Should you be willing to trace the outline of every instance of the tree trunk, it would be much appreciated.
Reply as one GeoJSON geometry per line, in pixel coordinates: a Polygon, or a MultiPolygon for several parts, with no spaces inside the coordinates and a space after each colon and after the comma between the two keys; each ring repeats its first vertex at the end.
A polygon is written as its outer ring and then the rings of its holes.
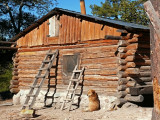
{"type": "MultiPolygon", "coordinates": [[[[154,8],[152,11],[151,8],[152,7],[147,7],[151,4],[147,4],[146,5],[147,1],[144,5],[144,6],[150,19],[152,24],[150,26],[151,30],[150,34],[151,48],[151,67],[152,65],[151,69],[152,75],[151,73],[152,77],[151,75],[153,82],[153,86],[154,102],[154,107],[152,116],[152,120],[160,120],[160,90],[159,92],[160,84],[160,49],[159,47],[160,39],[157,34],[157,33],[159,29],[156,28],[155,25],[156,24],[160,24],[159,23],[153,22],[158,19],[154,19],[157,17],[155,15],[159,14],[160,14],[160,1],[158,0],[150,0],[154,8]],[[155,18],[150,17],[153,15],[152,13],[156,14],[152,17],[154,17],[155,18]],[[148,8],[148,12],[147,10],[148,8]],[[155,11],[153,10],[155,9],[155,11]]],[[[149,3],[149,1],[147,2],[149,3]]],[[[159,25],[156,25],[157,26],[159,25]]]]}

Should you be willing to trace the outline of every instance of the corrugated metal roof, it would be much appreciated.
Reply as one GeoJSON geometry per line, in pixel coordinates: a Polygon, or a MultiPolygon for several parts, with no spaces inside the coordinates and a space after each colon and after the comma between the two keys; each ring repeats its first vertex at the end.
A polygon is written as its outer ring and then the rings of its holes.
{"type": "Polygon", "coordinates": [[[95,22],[99,22],[104,24],[108,23],[113,25],[120,26],[124,29],[128,30],[129,31],[140,31],[149,32],[149,27],[147,27],[145,26],[132,23],[124,22],[121,21],[108,19],[94,16],[90,15],[84,15],[79,12],[77,12],[65,9],[59,8],[54,8],[54,9],[50,11],[50,12],[34,23],[28,27],[23,31],[18,34],[9,41],[15,41],[26,34],[32,30],[37,27],[45,21],[51,17],[57,14],[67,14],[73,16],[78,17],[82,19],[87,19],[91,20],[95,22]]]}

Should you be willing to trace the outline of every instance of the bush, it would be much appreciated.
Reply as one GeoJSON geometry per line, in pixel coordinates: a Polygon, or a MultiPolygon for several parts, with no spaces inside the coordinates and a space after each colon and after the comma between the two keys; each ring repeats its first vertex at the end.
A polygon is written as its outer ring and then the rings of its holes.
{"type": "Polygon", "coordinates": [[[1,73],[0,71],[0,92],[10,91],[9,90],[10,81],[12,77],[12,64],[10,63],[6,66],[8,67],[2,68],[4,67],[0,66],[1,73]]]}

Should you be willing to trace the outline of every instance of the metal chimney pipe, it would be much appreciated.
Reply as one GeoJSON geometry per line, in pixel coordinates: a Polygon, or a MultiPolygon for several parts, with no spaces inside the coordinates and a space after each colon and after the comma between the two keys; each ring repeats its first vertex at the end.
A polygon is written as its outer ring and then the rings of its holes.
{"type": "Polygon", "coordinates": [[[85,2],[84,0],[80,0],[81,13],[82,14],[86,15],[85,2]]]}

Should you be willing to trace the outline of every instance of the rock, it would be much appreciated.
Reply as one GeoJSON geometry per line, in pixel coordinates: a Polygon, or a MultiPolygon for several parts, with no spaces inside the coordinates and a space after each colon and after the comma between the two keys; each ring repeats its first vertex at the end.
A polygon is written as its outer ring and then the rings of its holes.
{"type": "Polygon", "coordinates": [[[13,98],[13,105],[20,105],[20,96],[18,95],[14,95],[13,98]]]}

